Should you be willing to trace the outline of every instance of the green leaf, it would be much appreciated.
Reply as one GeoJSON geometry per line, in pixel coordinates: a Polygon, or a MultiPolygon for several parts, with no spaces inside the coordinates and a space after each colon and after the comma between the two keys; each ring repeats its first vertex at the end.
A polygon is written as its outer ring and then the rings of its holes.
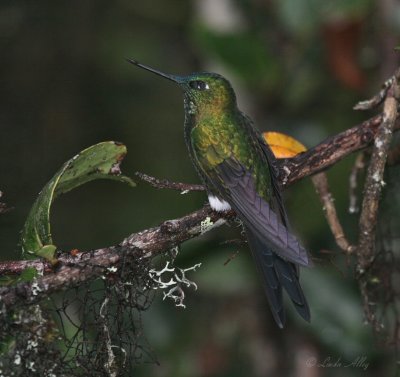
{"type": "Polygon", "coordinates": [[[51,180],[46,185],[40,193],[37,199],[33,205],[23,228],[21,244],[24,256],[35,255],[43,256],[53,262],[55,261],[54,256],[56,248],[53,243],[50,230],[50,208],[52,203],[56,197],[92,180],[101,179],[111,179],[126,183],[134,187],[135,185],[134,181],[128,177],[121,175],[120,165],[127,152],[125,145],[111,141],[99,143],[84,150],[64,164],[51,180]]]}
{"type": "MultiPolygon", "coordinates": [[[[27,267],[19,274],[12,274],[8,275],[4,274],[5,275],[0,276],[0,287],[12,286],[18,283],[25,282],[29,282],[33,280],[34,278],[38,276],[38,271],[33,267],[27,267]]],[[[1,350],[0,353],[1,355],[1,350]]]]}
{"type": "Polygon", "coordinates": [[[35,252],[35,254],[48,260],[53,263],[54,263],[57,261],[55,257],[54,257],[56,250],[56,246],[54,245],[45,245],[40,249],[35,252]]]}
{"type": "Polygon", "coordinates": [[[28,268],[24,269],[18,278],[18,282],[29,282],[33,280],[34,278],[38,276],[38,272],[35,268],[31,267],[26,267],[28,268]]]}

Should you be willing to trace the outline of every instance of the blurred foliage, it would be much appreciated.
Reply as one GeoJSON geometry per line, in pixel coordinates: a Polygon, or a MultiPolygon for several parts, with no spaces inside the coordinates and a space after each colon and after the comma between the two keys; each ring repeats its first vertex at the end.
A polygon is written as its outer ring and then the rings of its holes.
{"type": "MultiPolygon", "coordinates": [[[[181,94],[175,86],[133,68],[123,58],[132,57],[167,72],[183,74],[199,70],[217,71],[230,79],[236,90],[241,108],[250,115],[260,129],[280,131],[293,136],[308,147],[365,119],[369,114],[352,112],[352,106],[375,91],[396,66],[399,56],[392,50],[398,43],[400,5],[392,1],[354,0],[350,1],[294,0],[270,1],[248,0],[211,0],[134,2],[125,0],[80,2],[76,0],[31,2],[3,0],[0,5],[0,59],[1,188],[14,210],[0,216],[0,241],[3,259],[15,258],[20,229],[39,191],[64,161],[88,146],[106,140],[121,140],[131,152],[122,167],[126,175],[137,170],[163,178],[189,182],[198,180],[187,155],[183,139],[183,110],[181,94]]],[[[388,375],[396,368],[391,349],[374,342],[369,327],[364,326],[359,294],[353,280],[353,269],[339,256],[328,258],[319,250],[337,250],[310,182],[306,180],[287,190],[286,201],[292,225],[316,258],[317,267],[303,272],[302,277],[312,313],[312,325],[298,322],[294,316],[283,332],[275,328],[246,248],[224,267],[224,262],[238,247],[221,242],[237,237],[237,229],[227,228],[185,244],[178,261],[183,267],[203,262],[198,275],[199,290],[187,297],[187,310],[179,310],[167,302],[156,302],[146,314],[144,330],[160,362],[160,366],[141,365],[136,375],[172,376],[208,376],[325,375],[329,376],[388,375]],[[328,358],[341,361],[342,367],[308,368],[304,363],[312,355],[321,363],[328,358]],[[370,364],[365,370],[359,366],[345,367],[363,355],[370,364]]],[[[184,214],[201,206],[207,200],[202,192],[184,195],[140,185],[134,190],[108,182],[92,182],[72,192],[55,203],[52,216],[53,234],[62,249],[88,249],[116,243],[130,233],[184,214]]],[[[358,217],[348,215],[348,178],[354,157],[349,157],[327,172],[340,219],[350,239],[355,241],[358,217]]]]}

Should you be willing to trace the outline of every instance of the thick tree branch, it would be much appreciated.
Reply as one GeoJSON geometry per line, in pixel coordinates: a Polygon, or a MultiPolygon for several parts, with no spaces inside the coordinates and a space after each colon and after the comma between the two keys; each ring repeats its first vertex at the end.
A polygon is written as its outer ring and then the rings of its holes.
{"type": "MultiPolygon", "coordinates": [[[[306,177],[317,173],[330,167],[345,157],[354,152],[365,148],[371,144],[375,137],[379,126],[384,115],[380,114],[362,123],[336,135],[328,138],[316,146],[303,153],[293,158],[276,160],[279,171],[279,178],[283,187],[288,186],[306,177]]],[[[157,188],[163,188],[172,189],[180,191],[204,191],[204,186],[197,184],[192,184],[171,182],[165,179],[161,180],[142,173],[138,172],[134,174],[144,181],[157,188]]],[[[394,129],[397,130],[400,128],[400,120],[397,118],[394,129]]]]}
{"type": "Polygon", "coordinates": [[[359,243],[357,251],[359,266],[361,270],[365,270],[372,262],[375,256],[374,250],[375,246],[375,230],[376,226],[379,201],[382,188],[384,185],[383,177],[388,153],[397,117],[397,101],[394,97],[394,92],[396,91],[397,83],[393,83],[391,92],[384,102],[384,107],[383,118],[376,134],[366,178],[361,212],[359,226],[359,243]]]}
{"type": "MultiPolygon", "coordinates": [[[[95,250],[88,252],[79,252],[73,256],[67,252],[59,256],[60,266],[56,272],[47,274],[30,283],[21,283],[11,287],[0,288],[0,311],[5,310],[19,304],[35,304],[52,293],[78,285],[83,281],[88,281],[107,274],[110,267],[118,267],[123,257],[126,264],[130,261],[151,258],[182,243],[187,240],[202,234],[225,223],[226,220],[232,219],[236,216],[232,211],[221,213],[214,212],[208,205],[197,211],[178,219],[163,222],[160,226],[133,234],[125,239],[119,245],[95,250]]],[[[40,260],[30,261],[3,262],[3,265],[7,264],[11,265],[10,271],[19,272],[29,266],[43,271],[50,267],[47,263],[40,260]]]]}
{"type": "MultiPolygon", "coordinates": [[[[289,185],[303,178],[317,173],[328,168],[350,154],[361,149],[365,148],[371,144],[377,134],[378,128],[382,121],[384,115],[380,114],[354,127],[327,139],[313,148],[293,158],[279,160],[280,179],[283,186],[289,185]]],[[[397,118],[394,129],[397,130],[400,126],[400,122],[397,118]]]]}

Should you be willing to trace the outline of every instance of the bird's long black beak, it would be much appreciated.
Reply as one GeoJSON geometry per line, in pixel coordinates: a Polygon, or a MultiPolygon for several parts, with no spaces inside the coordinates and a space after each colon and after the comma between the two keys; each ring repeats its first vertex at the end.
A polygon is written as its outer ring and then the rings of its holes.
{"type": "Polygon", "coordinates": [[[141,68],[151,72],[155,74],[165,78],[176,83],[180,84],[182,80],[181,80],[180,76],[173,75],[171,74],[167,74],[150,67],[142,64],[135,60],[127,58],[126,60],[130,63],[141,68]]]}

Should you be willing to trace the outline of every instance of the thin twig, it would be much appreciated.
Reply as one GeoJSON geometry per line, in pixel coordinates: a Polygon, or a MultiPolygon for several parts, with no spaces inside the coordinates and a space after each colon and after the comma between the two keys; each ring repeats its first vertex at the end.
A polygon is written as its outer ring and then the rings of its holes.
{"type": "Polygon", "coordinates": [[[192,191],[205,191],[205,186],[198,184],[190,184],[184,183],[174,182],[164,179],[159,179],[149,175],[139,172],[135,172],[135,176],[136,176],[143,181],[149,184],[153,187],[160,189],[171,189],[181,191],[181,193],[186,193],[192,191]]]}
{"type": "Polygon", "coordinates": [[[374,96],[368,100],[361,101],[356,104],[353,108],[355,110],[369,110],[374,108],[381,104],[386,97],[388,90],[392,87],[393,83],[397,81],[399,79],[400,75],[400,69],[398,69],[393,76],[392,76],[387,80],[385,82],[382,86],[382,88],[379,93],[378,93],[374,96]]]}
{"type": "Polygon", "coordinates": [[[336,207],[335,209],[334,200],[330,191],[327,177],[325,173],[322,172],[317,174],[312,177],[312,181],[320,198],[321,202],[323,206],[324,212],[326,218],[337,245],[344,251],[350,254],[354,250],[354,246],[350,244],[345,236],[343,229],[337,216],[336,207]]]}
{"type": "Polygon", "coordinates": [[[365,168],[365,152],[360,152],[357,156],[349,177],[349,206],[348,210],[350,214],[354,214],[359,212],[357,191],[358,183],[358,178],[361,173],[365,168]]]}
{"type": "Polygon", "coordinates": [[[228,258],[223,264],[225,266],[229,264],[232,260],[236,258],[239,253],[239,250],[234,251],[236,252],[231,253],[231,254],[228,258]]]}

